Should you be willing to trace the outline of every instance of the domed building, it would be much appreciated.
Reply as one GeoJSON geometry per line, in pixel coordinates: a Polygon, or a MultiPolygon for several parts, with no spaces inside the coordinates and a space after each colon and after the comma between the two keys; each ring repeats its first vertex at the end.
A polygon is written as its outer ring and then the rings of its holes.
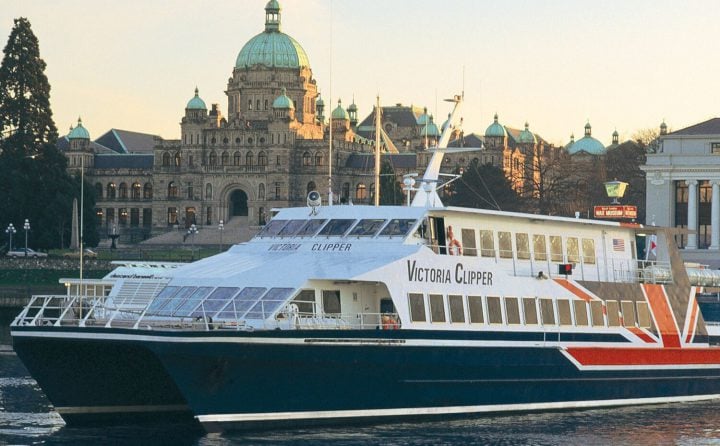
{"type": "Polygon", "coordinates": [[[585,132],[583,137],[568,147],[568,154],[572,156],[577,155],[584,155],[601,156],[606,153],[606,148],[601,142],[592,136],[591,126],[589,122],[585,126],[585,132]]]}

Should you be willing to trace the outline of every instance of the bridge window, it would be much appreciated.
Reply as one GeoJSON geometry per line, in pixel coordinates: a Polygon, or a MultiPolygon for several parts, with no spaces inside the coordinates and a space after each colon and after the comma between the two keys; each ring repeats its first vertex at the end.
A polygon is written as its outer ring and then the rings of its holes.
{"type": "Polygon", "coordinates": [[[424,298],[423,294],[417,293],[410,293],[408,296],[409,307],[411,320],[414,322],[426,322],[426,318],[424,298]]]}
{"type": "Polygon", "coordinates": [[[356,220],[350,219],[332,219],[320,232],[317,236],[341,236],[345,234],[355,221],[356,220]]]}
{"type": "Polygon", "coordinates": [[[307,222],[305,220],[294,219],[296,220],[291,220],[279,231],[277,235],[283,237],[292,236],[307,222]]]}
{"type": "Polygon", "coordinates": [[[415,224],[416,220],[412,219],[392,219],[385,228],[381,231],[380,236],[403,236],[408,234],[410,230],[415,224]]]}
{"type": "Polygon", "coordinates": [[[311,219],[297,232],[296,236],[314,236],[318,231],[327,221],[326,219],[311,219]]]}
{"type": "Polygon", "coordinates": [[[356,225],[348,235],[349,236],[372,236],[376,235],[383,225],[386,220],[380,219],[363,219],[356,225]]]}

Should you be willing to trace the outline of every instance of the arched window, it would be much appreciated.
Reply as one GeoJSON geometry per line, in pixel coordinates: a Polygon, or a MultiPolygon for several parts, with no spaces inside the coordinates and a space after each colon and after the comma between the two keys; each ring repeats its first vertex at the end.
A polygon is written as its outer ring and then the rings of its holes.
{"type": "Polygon", "coordinates": [[[360,201],[361,200],[365,200],[367,197],[367,192],[366,187],[364,183],[358,183],[356,187],[356,200],[360,201]]]}
{"type": "Polygon", "coordinates": [[[221,164],[224,165],[229,165],[229,155],[227,151],[224,151],[221,156],[221,164]]]}
{"type": "Polygon", "coordinates": [[[268,110],[268,101],[266,98],[264,101],[264,110],[268,110]]]}
{"type": "Polygon", "coordinates": [[[235,166],[239,166],[241,163],[241,155],[239,151],[235,151],[233,155],[233,163],[235,166]]]}
{"type": "Polygon", "coordinates": [[[174,162],[175,160],[175,165],[176,167],[180,167],[181,165],[181,156],[180,152],[177,152],[175,155],[174,162]]]}
{"type": "Polygon", "coordinates": [[[96,183],[95,186],[95,195],[96,200],[102,199],[103,195],[103,187],[101,183],[96,183]]]}
{"type": "Polygon", "coordinates": [[[257,99],[256,104],[256,109],[259,110],[261,109],[261,103],[260,99],[257,99]]]}
{"type": "Polygon", "coordinates": [[[223,138],[223,144],[228,144],[229,141],[227,137],[223,138]]]}
{"type": "Polygon", "coordinates": [[[258,200],[264,200],[265,198],[265,187],[264,183],[260,183],[258,187],[258,200]]]}
{"type": "Polygon", "coordinates": [[[248,152],[246,155],[246,165],[248,166],[252,166],[253,164],[253,154],[252,152],[248,152]]]}
{"type": "Polygon", "coordinates": [[[260,166],[266,166],[267,164],[267,157],[264,151],[261,151],[258,155],[258,160],[257,164],[260,166]]]}
{"type": "Polygon", "coordinates": [[[107,190],[106,197],[109,199],[115,199],[116,197],[116,183],[112,182],[107,185],[107,190]]]}
{"type": "Polygon", "coordinates": [[[346,202],[350,197],[350,183],[347,182],[342,185],[341,198],[341,199],[345,199],[346,202]]]}
{"type": "Polygon", "coordinates": [[[140,199],[141,197],[142,188],[140,184],[136,182],[132,184],[132,190],[131,194],[133,199],[140,199]]]}
{"type": "Polygon", "coordinates": [[[128,191],[127,184],[123,182],[124,183],[120,183],[119,188],[118,194],[120,199],[127,199],[128,197],[128,191]]]}
{"type": "Polygon", "coordinates": [[[303,160],[303,166],[310,166],[312,161],[311,156],[309,152],[304,152],[302,162],[303,160]]]}
{"type": "Polygon", "coordinates": [[[171,181],[168,185],[168,198],[177,198],[178,193],[178,189],[176,183],[171,181]]]}
{"type": "Polygon", "coordinates": [[[241,142],[241,139],[238,137],[235,138],[235,143],[238,144],[242,143],[241,142]]]}
{"type": "Polygon", "coordinates": [[[151,183],[145,183],[144,188],[144,192],[143,196],[146,200],[147,199],[153,198],[153,187],[151,183]]]}
{"type": "Polygon", "coordinates": [[[312,191],[315,191],[316,189],[316,183],[312,181],[311,181],[307,183],[306,196],[312,191]]]}
{"type": "Polygon", "coordinates": [[[317,152],[315,155],[315,165],[320,166],[322,166],[324,162],[324,157],[322,152],[317,152]]]}
{"type": "Polygon", "coordinates": [[[207,183],[206,185],[205,194],[205,198],[208,200],[212,200],[213,192],[212,184],[211,183],[207,183]]]}
{"type": "Polygon", "coordinates": [[[217,156],[215,152],[214,151],[209,154],[209,164],[210,166],[214,166],[217,165],[217,156]]]}
{"type": "Polygon", "coordinates": [[[168,152],[164,152],[162,156],[162,165],[165,166],[170,166],[171,164],[171,157],[169,153],[168,152]]]}

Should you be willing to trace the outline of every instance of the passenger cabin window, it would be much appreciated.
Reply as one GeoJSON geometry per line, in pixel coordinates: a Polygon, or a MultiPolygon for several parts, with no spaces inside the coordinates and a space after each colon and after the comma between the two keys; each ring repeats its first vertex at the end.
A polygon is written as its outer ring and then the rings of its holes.
{"type": "Polygon", "coordinates": [[[414,225],[416,221],[415,219],[392,219],[385,228],[381,231],[380,236],[403,236],[408,234],[410,230],[414,225]]]}
{"type": "Polygon", "coordinates": [[[594,300],[590,302],[591,315],[592,319],[592,326],[597,327],[605,326],[604,316],[603,311],[603,305],[602,301],[594,300]]]}
{"type": "Polygon", "coordinates": [[[264,237],[276,236],[285,225],[287,224],[288,220],[271,220],[263,229],[257,236],[264,237]]]}
{"type": "Polygon", "coordinates": [[[218,287],[202,302],[201,311],[205,316],[215,317],[215,314],[225,307],[233,297],[241,289],[237,288],[223,287],[218,287]]]}
{"type": "Polygon", "coordinates": [[[487,296],[488,319],[489,324],[502,324],[502,313],[500,297],[494,296],[487,296]]]}
{"type": "Polygon", "coordinates": [[[545,235],[533,235],[533,240],[534,260],[542,261],[547,260],[547,251],[545,239],[545,235]]]}
{"type": "Polygon", "coordinates": [[[633,301],[621,301],[621,306],[623,321],[623,325],[626,327],[635,327],[636,323],[635,306],[633,301]]]}
{"type": "Polygon", "coordinates": [[[550,246],[550,257],[551,261],[556,262],[562,262],[563,258],[562,237],[558,236],[549,236],[550,246]]]}
{"type": "Polygon", "coordinates": [[[463,304],[463,295],[449,295],[448,297],[450,313],[450,318],[451,322],[456,323],[465,323],[465,318],[463,304]]]}
{"type": "Polygon", "coordinates": [[[277,235],[283,237],[293,236],[300,228],[304,226],[307,220],[290,220],[278,233],[277,235]]]}
{"type": "Polygon", "coordinates": [[[521,323],[520,318],[519,303],[517,298],[513,297],[505,297],[505,305],[507,324],[514,325],[518,325],[521,323]]]}
{"type": "Polygon", "coordinates": [[[529,260],[530,256],[529,239],[528,234],[524,233],[516,233],[516,238],[517,258],[520,259],[529,260]]]}
{"type": "Polygon", "coordinates": [[[295,235],[301,237],[305,236],[310,237],[315,235],[318,231],[327,221],[326,219],[310,219],[295,235]]]}
{"type": "Polygon", "coordinates": [[[195,309],[206,296],[212,291],[213,287],[200,287],[189,296],[183,301],[181,300],[176,309],[172,313],[173,316],[184,317],[190,317],[195,309]]]}
{"type": "Polygon", "coordinates": [[[340,290],[323,290],[322,293],[323,309],[324,313],[329,314],[341,314],[340,290]]]}
{"type": "Polygon", "coordinates": [[[535,298],[530,297],[526,297],[522,299],[523,303],[523,308],[525,319],[525,325],[538,325],[538,316],[537,311],[536,302],[535,298]]]}
{"type": "Polygon", "coordinates": [[[373,236],[377,234],[385,222],[387,220],[381,219],[362,219],[351,231],[347,236],[373,236]]]}
{"type": "Polygon", "coordinates": [[[511,233],[507,232],[499,231],[498,236],[499,257],[502,258],[509,258],[509,259],[513,258],[512,245],[511,233]]]}
{"type": "Polygon", "coordinates": [[[318,234],[318,236],[341,236],[345,234],[355,221],[356,220],[350,219],[331,219],[328,223],[318,234]]]}
{"type": "Polygon", "coordinates": [[[616,327],[620,326],[619,303],[616,301],[607,301],[606,304],[607,309],[608,327],[616,327]]]}
{"type": "Polygon", "coordinates": [[[484,316],[482,298],[481,296],[468,296],[468,306],[470,321],[472,323],[484,323],[484,316]]]}
{"type": "Polygon", "coordinates": [[[540,298],[540,305],[542,320],[543,325],[555,325],[555,319],[554,308],[552,299],[546,298],[540,298]]]}
{"type": "Polygon", "coordinates": [[[475,231],[472,229],[466,229],[461,229],[461,234],[463,249],[463,255],[468,256],[477,256],[477,248],[475,235],[475,231]]]}
{"type": "Polygon", "coordinates": [[[305,290],[301,290],[295,298],[293,299],[292,304],[296,305],[299,313],[304,314],[315,314],[315,290],[307,289],[305,290]]]}
{"type": "Polygon", "coordinates": [[[571,263],[580,263],[579,250],[578,239],[574,237],[569,237],[566,239],[567,261],[571,263]]]}
{"type": "Polygon", "coordinates": [[[639,327],[644,328],[651,328],[652,324],[649,309],[647,302],[636,302],[637,313],[638,323],[639,327]]]}
{"type": "Polygon", "coordinates": [[[444,322],[446,321],[443,295],[435,294],[430,294],[429,297],[431,318],[431,322],[444,322]]]}
{"type": "Polygon", "coordinates": [[[588,264],[595,264],[595,254],[594,239],[582,239],[583,263],[588,264]]]}
{"type": "Polygon", "coordinates": [[[480,230],[480,234],[481,252],[482,257],[495,257],[494,242],[494,236],[493,231],[489,230],[480,230]]]}
{"type": "Polygon", "coordinates": [[[410,293],[408,296],[409,305],[410,309],[410,317],[413,322],[426,322],[426,318],[424,298],[423,294],[415,293],[410,293]]]}
{"type": "Polygon", "coordinates": [[[560,325],[568,326],[572,325],[572,319],[570,309],[570,301],[566,299],[557,299],[558,313],[558,319],[560,325]]]}
{"type": "Polygon", "coordinates": [[[247,287],[234,297],[230,304],[229,304],[218,314],[218,318],[223,319],[238,319],[244,317],[253,306],[257,305],[258,301],[266,294],[266,288],[260,287],[247,287]]]}
{"type": "Polygon", "coordinates": [[[583,300],[573,300],[573,308],[575,315],[576,326],[588,326],[589,324],[587,310],[587,303],[583,300]]]}

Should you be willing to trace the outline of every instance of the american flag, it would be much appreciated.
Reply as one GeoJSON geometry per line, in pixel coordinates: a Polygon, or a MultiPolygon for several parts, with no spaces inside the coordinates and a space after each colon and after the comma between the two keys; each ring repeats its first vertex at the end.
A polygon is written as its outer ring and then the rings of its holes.
{"type": "Polygon", "coordinates": [[[613,251],[625,252],[625,244],[624,239],[620,239],[614,238],[612,240],[613,247],[613,251]]]}

